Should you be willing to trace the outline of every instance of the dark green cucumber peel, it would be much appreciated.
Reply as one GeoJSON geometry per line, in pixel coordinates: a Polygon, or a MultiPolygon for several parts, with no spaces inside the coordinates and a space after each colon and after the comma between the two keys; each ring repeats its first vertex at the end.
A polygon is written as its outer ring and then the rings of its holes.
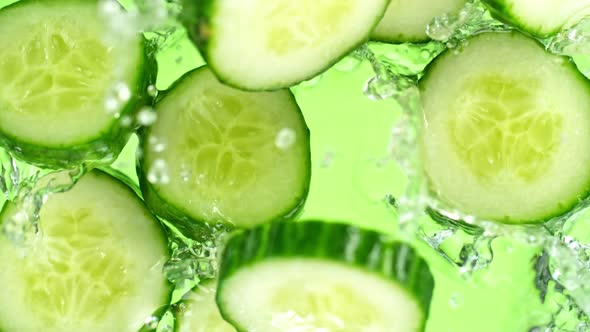
{"type": "MultiPolygon", "coordinates": [[[[37,166],[56,169],[73,167],[85,162],[96,162],[100,164],[108,164],[113,162],[126,144],[135,128],[122,126],[118,121],[114,121],[109,129],[86,142],[80,142],[74,146],[68,145],[47,147],[41,146],[37,143],[24,141],[0,130],[0,145],[6,148],[14,157],[37,166]]],[[[157,64],[155,56],[156,50],[155,45],[142,36],[140,40],[141,45],[138,57],[142,59],[138,66],[135,86],[130,87],[132,96],[120,113],[121,118],[132,116],[143,106],[152,104],[153,100],[147,92],[149,86],[156,83],[157,64]]],[[[4,11],[19,6],[27,6],[27,2],[34,2],[38,0],[22,0],[0,9],[0,19],[4,11]]]]}
{"type": "MultiPolygon", "coordinates": [[[[212,43],[215,32],[211,29],[210,20],[215,11],[215,0],[181,0],[183,9],[180,19],[187,30],[189,36],[205,60],[221,82],[228,85],[247,91],[270,91],[285,87],[293,86],[305,80],[311,79],[325,71],[337,63],[349,54],[371,39],[368,34],[364,40],[352,46],[340,56],[327,63],[325,67],[303,79],[295,82],[283,82],[275,86],[268,87],[263,89],[252,89],[232,81],[231,79],[218,74],[216,67],[215,60],[211,58],[208,51],[212,43]]],[[[385,13],[385,9],[375,20],[371,29],[376,27],[385,13]]],[[[386,9],[391,0],[386,0],[387,4],[386,9]]]]}
{"type": "MultiPolygon", "coordinates": [[[[223,251],[219,269],[219,285],[242,267],[254,265],[259,261],[275,258],[303,258],[324,259],[358,267],[398,284],[406,290],[408,295],[414,298],[422,311],[425,322],[428,315],[434,284],[434,279],[426,262],[408,245],[398,242],[390,242],[384,239],[384,235],[373,231],[360,230],[354,226],[316,221],[307,221],[303,222],[275,222],[238,233],[229,239],[223,251]]],[[[246,331],[244,327],[240,327],[220,306],[223,318],[242,331],[246,331]]],[[[218,287],[217,302],[220,303],[224,287],[218,287]]],[[[418,331],[423,331],[426,326],[422,326],[418,331]]]]}
{"type": "MultiPolygon", "coordinates": [[[[151,210],[153,214],[173,224],[183,235],[193,239],[199,238],[209,233],[208,229],[213,225],[208,224],[206,220],[193,217],[183,209],[162,198],[156,189],[151,185],[147,179],[148,165],[144,161],[144,152],[138,155],[136,166],[141,191],[147,207],[151,210]]],[[[288,209],[268,218],[268,221],[275,220],[284,220],[284,221],[296,219],[302,212],[308,195],[311,179],[311,152],[310,150],[305,161],[306,167],[309,171],[305,180],[307,184],[297,204],[288,209]]],[[[184,74],[177,80],[165,91],[159,92],[154,104],[156,105],[166,97],[166,96],[186,79],[200,70],[206,70],[206,65],[192,70],[184,74]]],[[[141,127],[138,132],[139,144],[141,151],[149,151],[150,147],[149,138],[151,127],[141,127]]],[[[306,126],[306,144],[309,145],[309,130],[306,126]]],[[[295,98],[291,93],[291,97],[295,105],[297,105],[295,98]]],[[[225,225],[231,227],[231,223],[225,225]]]]}
{"type": "MultiPolygon", "coordinates": [[[[586,186],[586,190],[566,204],[561,204],[560,210],[541,219],[535,220],[515,220],[507,217],[500,220],[493,220],[497,222],[510,225],[534,225],[546,223],[556,218],[561,217],[580,207],[590,204],[590,181],[586,186]]],[[[450,49],[446,49],[429,63],[423,71],[423,75],[418,82],[418,86],[421,92],[423,92],[428,81],[433,68],[437,66],[441,61],[447,57],[453,57],[454,51],[450,49]]],[[[572,58],[567,56],[561,56],[564,60],[561,65],[566,68],[572,71],[572,75],[576,75],[577,79],[586,85],[590,96],[590,79],[583,75],[579,70],[572,58]]],[[[526,35],[530,40],[534,41],[545,51],[545,46],[539,41],[522,32],[521,31],[506,31],[484,32],[473,35],[470,39],[476,38],[480,35],[488,33],[509,34],[516,37],[526,35]]],[[[444,217],[433,208],[429,207],[427,211],[431,218],[440,223],[444,224],[448,223],[451,219],[444,217]]],[[[463,225],[462,228],[465,228],[468,233],[478,232],[478,227],[467,223],[462,220],[452,220],[455,222],[463,225]]],[[[482,0],[496,3],[495,8],[502,8],[499,4],[505,5],[502,0],[482,0]]],[[[438,195],[433,190],[429,193],[436,198],[438,195]]],[[[427,174],[425,174],[428,183],[432,182],[427,174]]]]}
{"type": "Polygon", "coordinates": [[[546,38],[557,34],[561,28],[542,34],[537,33],[538,29],[530,26],[526,24],[519,18],[513,15],[512,4],[507,4],[505,0],[482,0],[482,2],[489,10],[492,16],[499,21],[506,24],[513,26],[517,28],[521,31],[527,34],[540,38],[546,38]]]}

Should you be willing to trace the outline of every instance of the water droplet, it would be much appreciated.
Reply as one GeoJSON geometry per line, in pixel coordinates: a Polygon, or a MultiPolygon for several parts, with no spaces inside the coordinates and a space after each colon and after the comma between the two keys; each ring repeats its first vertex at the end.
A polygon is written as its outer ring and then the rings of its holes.
{"type": "Polygon", "coordinates": [[[143,126],[149,126],[155,123],[157,119],[157,114],[155,110],[153,108],[149,107],[144,107],[138,112],[137,117],[137,123],[143,126]]]}
{"type": "Polygon", "coordinates": [[[128,84],[122,83],[117,83],[115,86],[116,94],[117,98],[122,102],[126,102],[130,100],[132,95],[131,91],[127,85],[128,84]]]}
{"type": "Polygon", "coordinates": [[[120,118],[120,122],[119,122],[122,127],[130,127],[133,123],[133,121],[131,117],[129,116],[124,116],[120,118]]]}
{"type": "Polygon", "coordinates": [[[296,141],[296,133],[293,129],[289,128],[282,128],[278,133],[276,136],[275,141],[275,145],[280,149],[286,149],[292,146],[296,141]]]}
{"type": "Polygon", "coordinates": [[[156,96],[158,92],[157,87],[156,89],[155,85],[149,85],[147,88],[147,92],[149,96],[153,97],[157,97],[156,96]]]}
{"type": "Polygon", "coordinates": [[[170,181],[170,177],[168,173],[167,163],[162,159],[156,159],[152,164],[148,172],[147,176],[148,182],[155,184],[168,184],[170,181]]]}
{"type": "Polygon", "coordinates": [[[456,309],[462,305],[463,301],[462,297],[459,293],[453,292],[450,297],[449,300],[449,304],[452,309],[456,309]]]}

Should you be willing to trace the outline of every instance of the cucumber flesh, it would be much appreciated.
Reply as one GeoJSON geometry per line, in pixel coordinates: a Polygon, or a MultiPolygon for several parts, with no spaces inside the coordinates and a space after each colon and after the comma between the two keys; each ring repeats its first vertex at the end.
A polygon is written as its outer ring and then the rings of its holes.
{"type": "Polygon", "coordinates": [[[99,1],[57,0],[51,1],[24,0],[0,10],[0,44],[4,45],[0,50],[0,143],[10,148],[24,160],[37,164],[62,167],[88,159],[114,158],[124,144],[127,137],[119,127],[115,113],[122,115],[135,111],[137,104],[146,90],[149,68],[145,68],[144,41],[139,33],[134,41],[124,45],[105,42],[104,37],[108,22],[99,13],[99,1]],[[126,86],[113,110],[106,109],[107,98],[116,84],[126,86]],[[117,54],[124,54],[128,57],[122,62],[117,54]]]}
{"type": "Polygon", "coordinates": [[[459,52],[447,51],[430,64],[420,84],[424,114],[424,127],[422,131],[422,145],[425,171],[433,192],[446,203],[466,213],[485,219],[507,223],[532,223],[544,221],[567,212],[588,195],[590,186],[590,156],[590,83],[568,58],[550,54],[535,40],[516,32],[498,32],[477,35],[468,40],[468,44],[459,52]]]}
{"type": "Polygon", "coordinates": [[[348,225],[317,222],[275,223],[250,230],[231,238],[223,253],[217,297],[217,302],[224,318],[241,331],[393,331],[401,332],[423,331],[432,294],[433,280],[427,265],[411,248],[403,244],[385,242],[378,233],[359,230],[348,225]]]}
{"type": "Polygon", "coordinates": [[[426,32],[426,28],[431,21],[436,17],[448,13],[453,13],[459,11],[465,4],[467,0],[439,0],[435,1],[425,0],[392,0],[389,5],[383,17],[379,23],[371,33],[371,39],[378,41],[396,43],[413,42],[427,42],[429,38],[426,32]]]}
{"type": "Polygon", "coordinates": [[[224,320],[220,313],[215,300],[217,284],[216,280],[206,280],[195,287],[195,289],[187,294],[183,300],[181,313],[176,318],[176,332],[235,332],[236,330],[233,326],[224,320]]]}
{"type": "Polygon", "coordinates": [[[140,164],[140,180],[146,202],[156,214],[171,221],[183,220],[203,222],[211,224],[226,223],[241,227],[247,227],[278,218],[290,218],[300,209],[307,195],[310,178],[310,152],[309,133],[302,114],[289,90],[270,92],[245,92],[221,84],[206,66],[186,74],[157,104],[158,119],[141,137],[143,154],[140,164]],[[157,178],[155,171],[164,172],[164,176],[157,178]],[[159,150],[154,142],[166,146],[159,150]]]}
{"type": "MultiPolygon", "coordinates": [[[[70,191],[51,195],[41,211],[40,220],[42,236],[34,242],[23,258],[21,249],[13,246],[6,237],[0,235],[0,283],[3,287],[0,303],[0,332],[34,331],[62,332],[67,331],[138,331],[146,319],[157,309],[169,303],[171,288],[162,272],[163,265],[168,254],[167,243],[163,230],[132,190],[111,176],[97,170],[83,176],[70,191]]],[[[6,203],[0,218],[4,222],[10,218],[18,217],[19,211],[12,203],[6,203]]]]}
{"type": "Polygon", "coordinates": [[[389,0],[304,0],[300,1],[282,0],[269,2],[262,0],[247,0],[238,2],[231,0],[208,0],[197,2],[190,0],[183,0],[184,8],[184,21],[192,37],[216,75],[225,83],[247,90],[267,90],[287,87],[311,78],[326,69],[368,38],[369,33],[384,13],[389,0]]]}
{"type": "Polygon", "coordinates": [[[574,25],[584,18],[590,16],[590,0],[545,0],[541,1],[535,0],[482,0],[491,9],[492,13],[495,17],[528,33],[538,37],[548,37],[554,35],[563,29],[568,28],[574,25]]]}

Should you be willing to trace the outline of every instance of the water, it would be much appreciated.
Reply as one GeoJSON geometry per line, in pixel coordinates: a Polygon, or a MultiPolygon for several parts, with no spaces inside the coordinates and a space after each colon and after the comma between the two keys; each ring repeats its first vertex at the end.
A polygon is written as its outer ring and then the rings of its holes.
{"type": "MultiPolygon", "coordinates": [[[[438,18],[428,27],[428,34],[435,40],[427,44],[394,46],[377,43],[367,43],[336,64],[332,70],[292,88],[305,114],[313,136],[314,176],[309,201],[303,216],[347,220],[398,235],[418,244],[418,238],[429,246],[421,251],[442,271],[436,281],[442,286],[434,305],[429,331],[440,331],[440,326],[456,326],[449,331],[464,331],[491,326],[491,331],[516,331],[515,326],[526,326],[530,332],[561,331],[586,331],[590,309],[590,292],[583,282],[590,279],[590,239],[584,237],[585,210],[551,221],[544,227],[520,227],[497,225],[454,210],[430,196],[427,190],[417,146],[417,138],[421,127],[419,93],[416,86],[425,66],[445,48],[460,51],[466,37],[480,31],[509,29],[495,20],[476,2],[472,2],[459,13],[438,18]],[[509,285],[508,281],[500,279],[518,263],[523,263],[526,277],[510,276],[522,283],[515,286],[526,290],[521,293],[508,289],[499,304],[520,306],[526,303],[542,312],[525,323],[515,323],[512,312],[507,309],[506,319],[515,325],[499,327],[497,321],[469,311],[471,306],[489,312],[495,309],[477,298],[486,291],[474,289],[483,285],[509,285]],[[537,303],[527,298],[532,294],[538,298],[537,303]],[[443,273],[457,277],[450,282],[443,273]],[[452,325],[458,318],[464,323],[452,325]],[[476,317],[470,324],[467,317],[476,317]],[[352,176],[353,181],[341,183],[352,176]]],[[[195,50],[186,39],[186,33],[174,19],[180,7],[174,1],[143,0],[128,6],[129,12],[123,12],[106,0],[101,7],[114,30],[105,32],[105,37],[115,43],[126,43],[135,31],[143,31],[157,49],[161,75],[156,85],[148,87],[149,96],[154,97],[185,71],[202,63],[195,50]]],[[[36,219],[47,193],[66,190],[92,165],[80,165],[78,169],[57,171],[42,169],[19,162],[0,149],[0,190],[6,199],[22,205],[23,217],[4,225],[3,231],[16,244],[24,247],[42,233],[36,219]],[[64,180],[57,182],[39,182],[48,174],[64,180]]],[[[222,225],[180,229],[166,222],[172,256],[163,271],[176,286],[172,302],[177,303],[187,291],[202,279],[215,278],[217,271],[217,258],[230,229],[222,225]]],[[[552,39],[543,41],[551,52],[579,57],[590,54],[590,23],[585,21],[552,39]]],[[[117,82],[105,100],[105,111],[113,111],[130,98],[130,88],[117,82]]],[[[152,108],[144,108],[133,118],[121,118],[121,126],[148,127],[158,119],[152,108]]],[[[173,331],[173,315],[168,311],[162,320],[149,316],[144,323],[145,330],[173,331]]],[[[166,164],[155,162],[148,175],[149,182],[170,182],[166,164]]],[[[277,132],[275,143],[278,148],[289,148],[296,139],[289,127],[277,132]]],[[[155,140],[148,147],[158,152],[166,149],[166,143],[155,140]]],[[[123,169],[129,173],[135,171],[131,161],[130,167],[123,169]]],[[[131,155],[119,159],[134,160],[132,148],[131,155]]],[[[494,296],[502,297],[502,291],[493,291],[494,296]]]]}

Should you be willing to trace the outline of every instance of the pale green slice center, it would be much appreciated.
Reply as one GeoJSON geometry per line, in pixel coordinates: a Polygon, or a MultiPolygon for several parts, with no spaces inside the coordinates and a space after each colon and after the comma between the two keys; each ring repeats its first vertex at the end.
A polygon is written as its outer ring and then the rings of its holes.
{"type": "Polygon", "coordinates": [[[21,270],[21,277],[28,290],[27,305],[37,319],[42,320],[47,327],[62,327],[82,321],[99,321],[105,317],[105,313],[111,310],[116,301],[133,289],[133,284],[125,272],[132,262],[114,245],[118,240],[111,231],[111,226],[97,218],[96,212],[89,209],[79,209],[72,211],[66,211],[43,221],[43,239],[37,258],[28,260],[21,270]]]}
{"type": "Polygon", "coordinates": [[[260,19],[264,25],[266,33],[266,47],[276,55],[285,55],[296,50],[307,48],[314,48],[319,46],[328,38],[333,38],[333,34],[339,30],[353,10],[356,1],[346,0],[303,0],[299,1],[274,1],[265,3],[264,13],[260,19]]]}
{"type": "Polygon", "coordinates": [[[0,80],[3,85],[0,97],[1,103],[10,106],[11,111],[33,114],[52,112],[57,115],[83,110],[86,105],[95,105],[101,102],[105,92],[101,89],[112,74],[112,58],[107,47],[97,37],[96,33],[83,33],[75,23],[64,17],[62,21],[56,21],[41,23],[30,27],[30,32],[22,33],[26,40],[22,41],[19,47],[13,51],[6,49],[0,52],[0,80]]]}
{"type": "Polygon", "coordinates": [[[563,126],[562,116],[546,108],[539,99],[536,91],[540,84],[537,80],[524,78],[515,79],[501,75],[481,75],[466,81],[462,96],[457,100],[450,126],[450,135],[456,153],[465,163],[471,172],[483,181],[492,181],[509,173],[523,181],[532,182],[543,176],[551,166],[558,148],[563,126]]]}
{"type": "Polygon", "coordinates": [[[307,331],[311,332],[330,331],[360,331],[381,320],[377,312],[371,310],[372,304],[367,302],[361,294],[357,294],[349,285],[340,284],[335,279],[333,283],[305,284],[294,288],[292,284],[285,285],[277,289],[271,300],[272,307],[275,312],[272,319],[271,325],[282,331],[307,331]]]}
{"type": "Polygon", "coordinates": [[[183,140],[179,147],[181,151],[185,151],[181,165],[187,165],[186,170],[180,170],[190,177],[190,189],[201,193],[206,197],[216,194],[222,194],[232,190],[238,192],[250,186],[257,181],[258,174],[263,175],[263,169],[270,156],[270,147],[273,143],[275,133],[272,129],[272,124],[265,114],[248,103],[248,99],[228,94],[223,94],[216,91],[205,91],[200,97],[193,100],[183,113],[184,119],[183,140]]]}

